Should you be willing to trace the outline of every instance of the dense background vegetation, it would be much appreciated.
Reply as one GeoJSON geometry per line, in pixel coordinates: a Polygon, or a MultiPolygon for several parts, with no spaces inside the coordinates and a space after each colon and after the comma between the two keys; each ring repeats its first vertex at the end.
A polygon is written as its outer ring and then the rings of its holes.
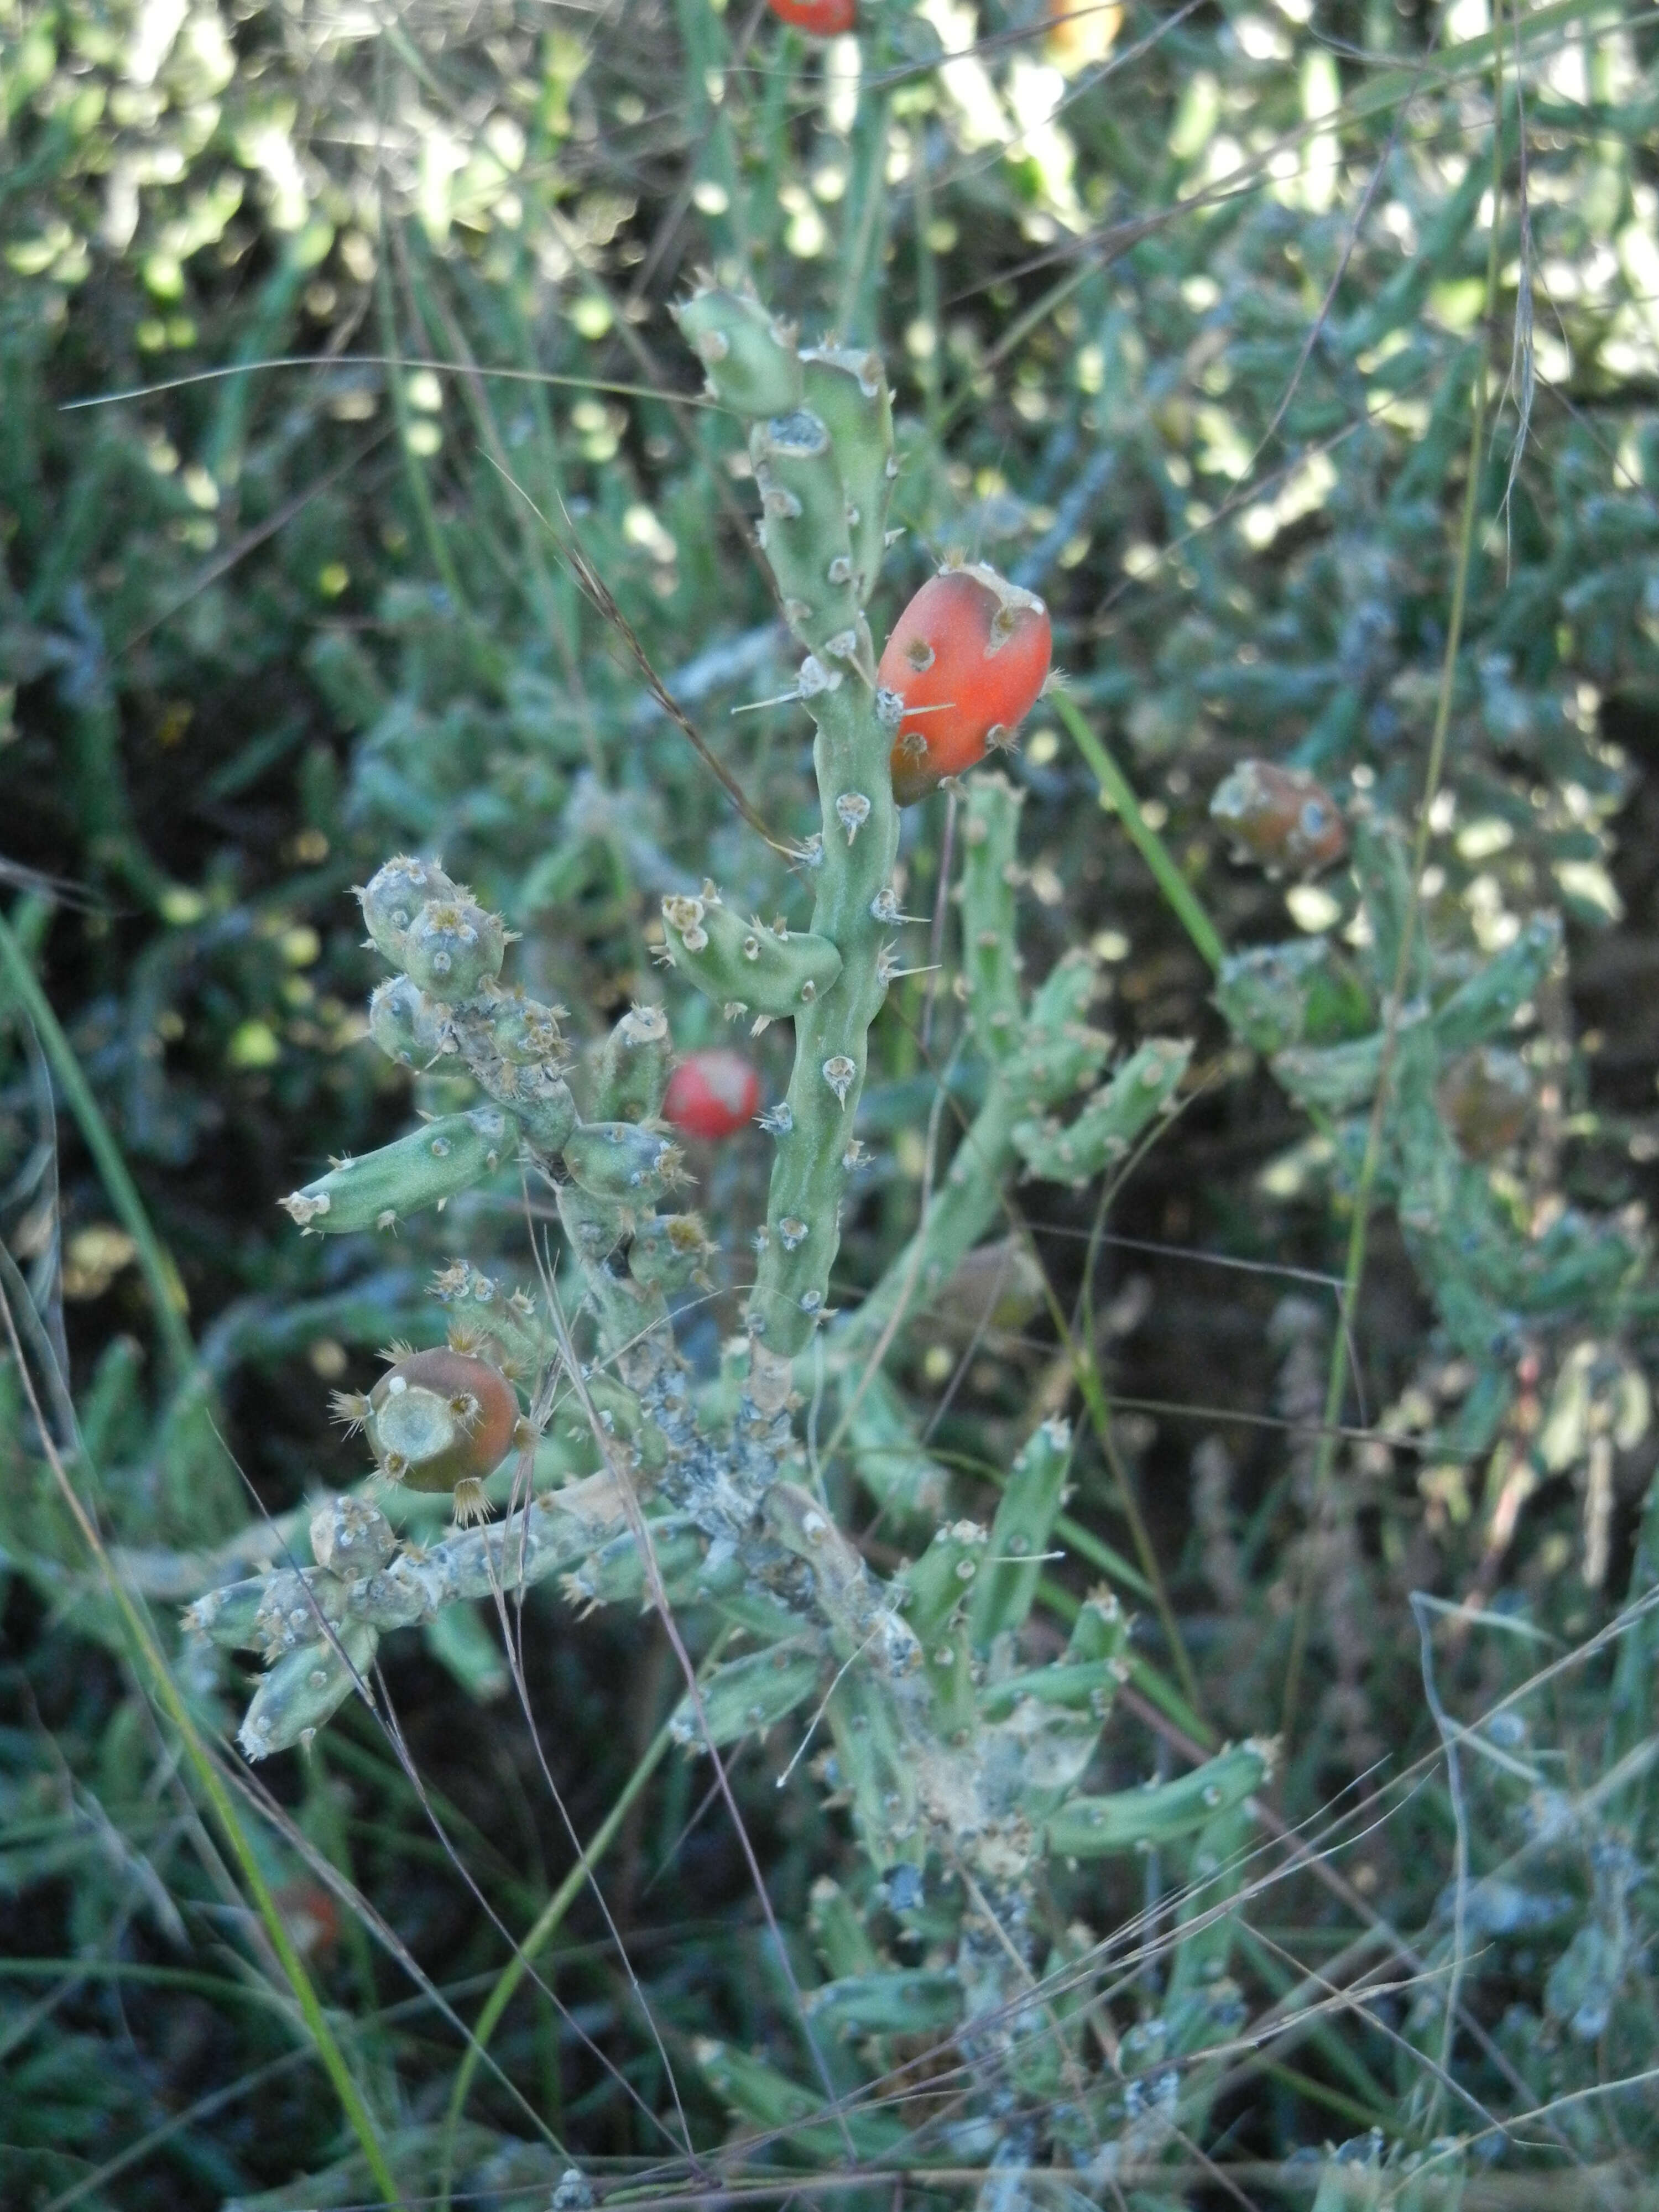
{"type": "MultiPolygon", "coordinates": [[[[804,1715],[732,1759],[753,1856],[791,1950],[784,1971],[735,1825],[677,1749],[620,1802],[682,1686],[662,1624],[623,1606],[586,1616],[550,1586],[527,1601],[521,1698],[493,1608],[455,1608],[383,1653],[393,1739],[359,1704],[303,1753],[249,1770],[231,1747],[246,1670],[185,1637],[178,1608],[302,1539],[308,1499],[362,1476],[327,1395],[374,1375],[377,1346],[431,1337],[430,1273],[462,1244],[528,1277],[534,1226],[515,1176],[396,1238],[301,1241],[272,1201],[448,1103],[440,1078],[410,1079],[367,1042],[356,884],[399,849],[441,853],[521,933],[514,969],[598,1038],[635,997],[664,998],[682,1048],[729,1038],[652,965],[659,898],[710,877],[750,907],[794,894],[655,701],[628,633],[775,835],[815,823],[793,658],[750,543],[755,488],[665,308],[703,267],[884,356],[896,389],[903,535],[872,613],[878,635],[939,558],[967,554],[1042,592],[1066,684],[1004,764],[1025,797],[1020,933],[1032,978],[1091,948],[1103,966],[1096,1020],[1196,1045],[1177,1109],[1125,1171],[1010,1185],[988,1312],[983,1276],[954,1282],[886,1346],[883,1401],[904,1407],[953,1486],[951,1510],[987,1516],[1016,1450],[1047,1415],[1066,1413],[1079,1440],[1034,1648],[1058,1652],[1079,1597],[1103,1576],[1139,1615],[1132,1673],[1099,1753],[1103,1787],[1181,1773],[1225,1738],[1279,1735],[1196,2135],[1172,2118],[1155,2034],[1185,1884],[1180,1852],[1091,1863],[1051,1902],[1089,2067],[1117,2083],[1117,2132],[1069,2175],[993,2175],[983,2202],[1111,2201],[1109,2152],[1168,2168],[1143,2204],[1392,2202],[1405,2160],[1454,2138],[1407,2203],[1610,2204],[1639,2198],[1657,2140],[1652,1711],[1657,1291],[1647,1255],[1659,1155],[1659,31],[1628,4],[1088,7],[1049,27],[1028,0],[870,0],[859,37],[815,42],[762,8],[0,0],[0,2184],[8,2203],[182,2206],[378,2202],[315,2035],[250,1905],[250,1863],[304,1954],[364,2109],[410,2202],[539,2203],[569,2164],[634,2194],[784,2186],[769,2169],[826,2170],[858,2155],[890,2199],[911,2130],[953,2203],[987,2163],[959,2133],[949,2037],[888,2038],[876,2056],[892,2133],[837,2139],[795,2014],[826,1874],[852,1886],[857,1855],[807,1756],[804,1715]],[[1353,859],[1310,881],[1240,860],[1208,801],[1249,757],[1312,770],[1347,814],[1353,859]],[[451,2112],[467,2022],[540,1918],[538,1974],[506,2006],[459,2124],[451,2112]],[[707,2038],[814,2084],[807,2108],[707,2061],[707,2038]],[[1484,988],[1502,1010],[1484,1025],[1420,1016],[1484,988]],[[1489,1043],[1525,1119],[1493,1124],[1489,1043]],[[602,1911],[574,1844],[605,1827],[602,1911]],[[170,1705],[136,1635],[138,1607],[173,1678],[170,1705]]],[[[981,1082],[955,990],[957,807],[938,799],[906,815],[900,890],[934,919],[873,1038],[837,1295],[848,1313],[916,1219],[981,1082]]],[[[717,1291],[680,1316],[693,1370],[714,1378],[769,1165],[759,1133],[694,1157],[717,1291]]],[[[890,1570],[915,1537],[860,1488],[856,1452],[820,1469],[846,1518],[890,1570]]],[[[769,1099],[788,1066],[787,1024],[749,1044],[769,1099]]],[[[897,1923],[902,1965],[925,1964],[925,1930],[897,1923]]]]}

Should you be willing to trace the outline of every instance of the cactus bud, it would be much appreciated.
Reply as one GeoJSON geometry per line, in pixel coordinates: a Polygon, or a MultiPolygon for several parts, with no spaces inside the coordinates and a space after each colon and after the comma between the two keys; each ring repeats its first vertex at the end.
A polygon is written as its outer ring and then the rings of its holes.
{"type": "Polygon", "coordinates": [[[338,1164],[330,1173],[278,1201],[303,1231],[340,1233],[393,1227],[398,1220],[468,1188],[510,1156],[518,1137],[514,1121],[491,1106],[441,1117],[378,1152],[338,1164]]]}
{"type": "Polygon", "coordinates": [[[1310,774],[1256,759],[1242,762],[1217,788],[1211,800],[1210,815],[1232,833],[1238,857],[1254,860],[1275,874],[1288,870],[1301,876],[1316,872],[1340,860],[1347,847],[1346,828],[1332,795],[1310,774]]]}
{"type": "Polygon", "coordinates": [[[440,1001],[459,1005],[477,997],[483,984],[499,974],[504,955],[507,933],[501,919],[461,895],[423,904],[404,933],[403,963],[413,981],[440,1001]]]}
{"type": "Polygon", "coordinates": [[[396,1539],[384,1515],[364,1498],[343,1495],[329,1500],[313,1515],[309,1527],[313,1554],[317,1565],[345,1580],[374,1572],[387,1563],[396,1548],[396,1539]]]}
{"type": "Polygon", "coordinates": [[[629,1250],[629,1272],[641,1285],[666,1291],[681,1290],[706,1279],[703,1270],[715,1248],[708,1240],[701,1218],[694,1213],[651,1214],[637,1224],[629,1250]]]}
{"type": "Polygon", "coordinates": [[[679,1176],[682,1156],[678,1147],[659,1132],[635,1122],[611,1121],[580,1124],[567,1140],[563,1151],[564,1164],[574,1181],[591,1196],[617,1203],[647,1205],[679,1176]]]}
{"type": "Polygon", "coordinates": [[[453,899],[459,889],[436,863],[400,855],[386,862],[365,885],[356,890],[371,940],[392,965],[402,969],[406,933],[423,904],[428,901],[453,899]]]}
{"type": "Polygon", "coordinates": [[[456,1518],[464,1522],[486,1512],[481,1485],[512,1449],[519,1430],[520,1404],[512,1385],[496,1367],[478,1356],[443,1347],[398,1358],[370,1392],[364,1431],[386,1479],[422,1492],[453,1492],[456,1518]]]}
{"type": "Polygon", "coordinates": [[[706,1141],[721,1141],[741,1133],[757,1114],[761,1100],[761,1079],[753,1066],[738,1053],[716,1048],[690,1053],[672,1073],[663,1103],[664,1118],[687,1136],[706,1141]]]}
{"type": "Polygon", "coordinates": [[[445,1032],[430,1001],[408,975],[401,974],[381,981],[370,998],[368,1019],[371,1037],[387,1057],[405,1066],[425,1067],[444,1050],[445,1032]]]}

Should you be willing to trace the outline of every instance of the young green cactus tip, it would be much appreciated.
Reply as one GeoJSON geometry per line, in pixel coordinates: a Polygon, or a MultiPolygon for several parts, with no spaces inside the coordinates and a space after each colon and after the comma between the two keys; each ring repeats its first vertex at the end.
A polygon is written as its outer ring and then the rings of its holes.
{"type": "Polygon", "coordinates": [[[277,1201],[303,1232],[349,1233],[371,1229],[390,1231],[404,1216],[462,1192],[511,1156],[519,1133],[513,1118],[488,1105],[441,1117],[392,1144],[360,1159],[337,1160],[330,1173],[277,1201]]]}
{"type": "Polygon", "coordinates": [[[799,406],[803,390],[800,362],[795,349],[795,331],[790,325],[769,314],[757,299],[704,283],[687,300],[671,308],[682,335],[704,367],[709,396],[745,415],[781,416],[799,406]]]}
{"type": "Polygon", "coordinates": [[[398,855],[384,864],[366,885],[356,887],[372,945],[394,966],[402,967],[405,934],[422,905],[429,900],[453,900],[461,890],[444,872],[440,861],[425,861],[412,856],[398,855]]]}

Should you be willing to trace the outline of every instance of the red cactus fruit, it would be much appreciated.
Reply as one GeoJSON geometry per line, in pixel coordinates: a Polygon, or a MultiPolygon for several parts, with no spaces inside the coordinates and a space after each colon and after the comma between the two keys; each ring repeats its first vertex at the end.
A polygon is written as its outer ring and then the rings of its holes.
{"type": "Polygon", "coordinates": [[[1493,1158],[1517,1142],[1523,1133],[1534,1102],[1533,1078],[1518,1054],[1483,1045],[1454,1060],[1441,1076],[1436,1092],[1440,1111],[1464,1157],[1478,1161],[1493,1158]]]}
{"type": "Polygon", "coordinates": [[[426,1493],[453,1490],[456,1518],[462,1522],[485,1516],[483,1481],[500,1465],[519,1437],[520,1407],[513,1385],[495,1366],[472,1353],[443,1347],[397,1357],[367,1398],[338,1398],[336,1402],[341,1417],[361,1425],[386,1480],[426,1493]]]}
{"type": "Polygon", "coordinates": [[[333,1893],[317,1881],[295,1880],[273,1891],[273,1901],[295,1948],[306,1960],[325,1963],[335,1952],[340,1936],[340,1914],[333,1893]]]}
{"type": "Polygon", "coordinates": [[[890,763],[895,796],[902,807],[927,796],[945,776],[962,773],[981,759],[989,746],[1009,744],[1048,679],[1052,648],[1051,622],[1043,601],[981,563],[945,570],[922,586],[900,617],[883,653],[878,669],[878,687],[896,698],[899,716],[890,763]]]}
{"type": "Polygon", "coordinates": [[[1252,859],[1274,873],[1288,869],[1302,876],[1316,872],[1341,858],[1347,847],[1346,829],[1334,799],[1316,779],[1306,772],[1249,758],[1235,768],[1213,793],[1209,811],[1232,834],[1240,856],[1252,859]]]}
{"type": "Polygon", "coordinates": [[[812,36],[828,39],[847,33],[854,28],[857,19],[856,0],[768,0],[773,12],[781,21],[812,36]]]}
{"type": "Polygon", "coordinates": [[[690,1138],[720,1141],[738,1133],[754,1117],[761,1103],[761,1084],[755,1068],[738,1053],[718,1048],[690,1052],[670,1076],[662,1109],[665,1120],[690,1138]]]}

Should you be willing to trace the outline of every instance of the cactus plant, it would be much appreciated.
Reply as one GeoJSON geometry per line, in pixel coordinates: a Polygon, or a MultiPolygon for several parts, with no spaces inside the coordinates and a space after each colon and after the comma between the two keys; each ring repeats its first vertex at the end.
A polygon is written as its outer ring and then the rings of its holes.
{"type": "MultiPolygon", "coordinates": [[[[735,1417],[722,1425],[699,1413],[673,1346],[667,1294],[701,1273],[709,1247],[696,1217],[659,1210],[683,1172],[663,1115],[693,1134],[720,1134],[755,1105],[751,1071],[717,1092],[704,1054],[674,1068],[664,1011],[635,1008],[586,1058],[579,1110],[558,1012],[500,980],[508,933],[434,860],[390,861],[360,894],[372,942],[401,972],[376,993],[371,1034],[394,1060],[465,1071],[489,1099],[331,1172],[284,1202],[302,1230],[383,1231],[509,1165],[551,1184],[598,1356],[583,1357],[562,1319],[459,1260],[438,1276],[448,1346],[401,1349],[371,1393],[341,1401],[392,1485],[455,1491],[457,1528],[419,1552],[399,1551],[372,1504],[343,1498],[313,1520],[312,1564],[218,1589],[191,1607],[193,1629],[222,1647],[258,1649],[270,1664],[241,1729],[250,1757],[307,1739],[361,1680],[382,1635],[476,1595],[560,1576],[573,1598],[710,1606],[756,1646],[718,1662],[675,1717],[672,1733],[694,1752],[819,1717],[831,1746],[823,1771],[846,1802],[866,1863],[863,1911],[928,1912],[937,1964],[916,1971],[883,1964],[845,1899],[809,2017],[838,2039],[951,2034],[1021,2154],[1042,2154],[1057,2069],[1077,2072],[1073,2028],[1055,2048],[1027,1996],[1044,1956],[1034,1911],[1046,1863],[1171,1846],[1242,1813],[1272,1765],[1265,1745],[1227,1748],[1183,1781],[1114,1795],[1082,1790],[1126,1664],[1127,1620],[1109,1591],[1083,1603],[1064,1655],[1042,1662],[1024,1642],[1071,1457],[1068,1425],[1045,1420],[1017,1456],[992,1528],[946,1518],[915,1563],[884,1580],[805,1484],[793,1430],[794,1365],[825,1322],[869,1030],[895,964],[896,803],[890,768],[898,709],[880,684],[864,605],[877,579],[891,419],[880,363],[872,354],[805,351],[750,298],[703,290],[680,316],[719,400],[747,417],[767,554],[803,659],[799,695],[812,720],[823,831],[801,854],[816,890],[811,927],[799,933],[738,921],[712,887],[665,901],[666,951],[683,980],[714,1000],[794,1024],[795,1066],[785,1100],[764,1119],[776,1147],[735,1417]],[[549,1425],[589,1434],[599,1463],[481,1528],[484,1480],[510,1450],[529,1468],[549,1425]]],[[[988,1091],[913,1255],[927,1286],[960,1261],[987,1226],[998,1180],[1024,1159],[1036,1173],[1085,1176],[1116,1158],[1171,1096],[1187,1048],[1155,1043],[1130,1056],[1066,1125],[1055,1115],[1101,1076],[1111,1043],[1083,1021],[1096,981],[1088,958],[1065,959],[1029,1000],[1019,984],[1012,923],[1019,803],[995,775],[967,793],[963,910],[969,1025],[991,1069],[988,1091]]],[[[819,2143],[796,2085],[714,2044],[701,2053],[708,2081],[736,2110],[819,2143]]],[[[1022,594],[997,595],[978,570],[939,580],[1012,610],[1012,670],[994,714],[1012,722],[1048,663],[1022,594]]],[[[896,1299],[887,1288],[836,1347],[839,1358],[896,1299]]],[[[901,1455],[917,1448],[874,1376],[901,1455]]]]}

